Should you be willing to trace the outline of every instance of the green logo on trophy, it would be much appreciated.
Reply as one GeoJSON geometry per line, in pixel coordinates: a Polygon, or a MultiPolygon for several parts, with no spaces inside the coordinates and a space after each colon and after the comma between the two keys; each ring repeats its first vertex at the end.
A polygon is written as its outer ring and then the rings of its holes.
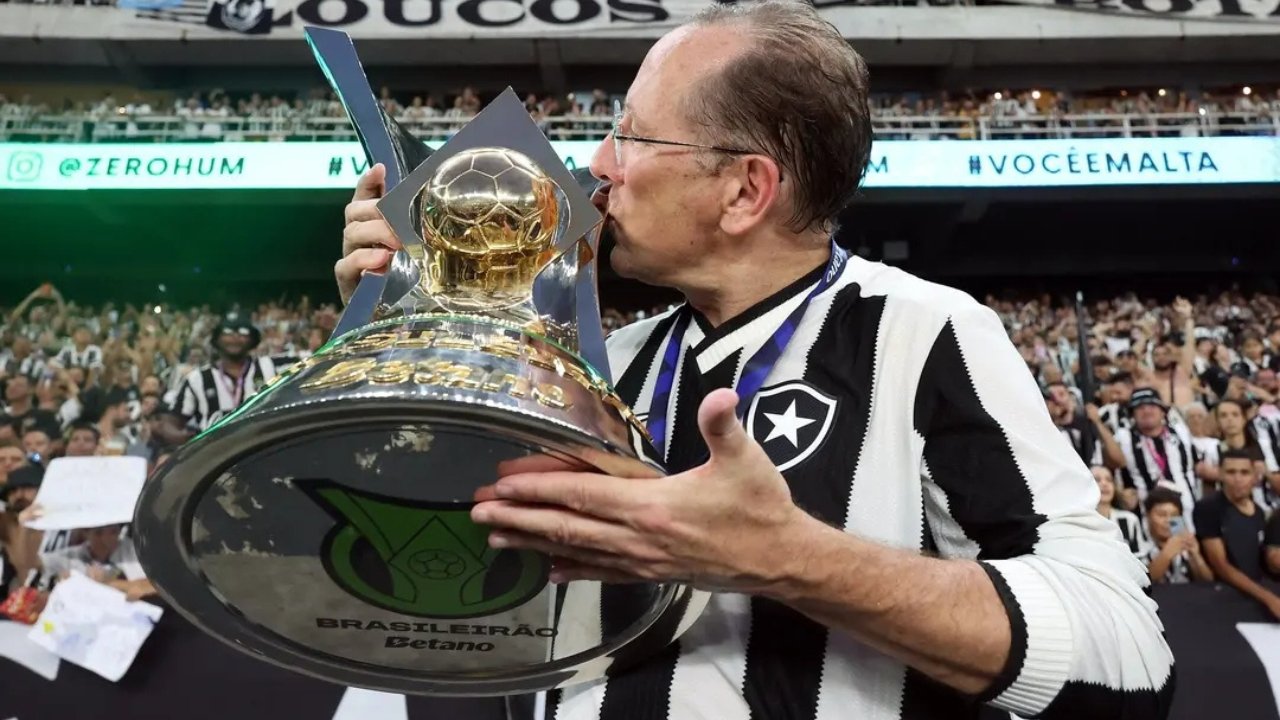
{"type": "Polygon", "coordinates": [[[468,619],[501,613],[526,603],[541,592],[546,585],[550,567],[546,557],[529,551],[496,550],[487,545],[487,530],[470,521],[469,510],[426,503],[411,504],[392,498],[376,496],[322,481],[296,483],[335,518],[337,525],[325,538],[320,554],[329,575],[344,589],[372,605],[419,617],[446,619],[468,619]]]}

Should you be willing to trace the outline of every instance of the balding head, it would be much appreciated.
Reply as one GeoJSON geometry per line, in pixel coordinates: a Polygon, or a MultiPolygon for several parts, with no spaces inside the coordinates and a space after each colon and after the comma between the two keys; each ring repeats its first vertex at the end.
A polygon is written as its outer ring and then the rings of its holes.
{"type": "Polygon", "coordinates": [[[829,231],[841,211],[854,199],[868,163],[873,135],[869,107],[869,76],[865,63],[834,26],[822,18],[810,4],[796,0],[765,0],[727,5],[717,4],[698,14],[690,23],[699,40],[707,44],[706,72],[694,91],[680,99],[687,116],[714,144],[746,148],[768,155],[780,164],[783,178],[790,182],[791,229],[829,231]]]}

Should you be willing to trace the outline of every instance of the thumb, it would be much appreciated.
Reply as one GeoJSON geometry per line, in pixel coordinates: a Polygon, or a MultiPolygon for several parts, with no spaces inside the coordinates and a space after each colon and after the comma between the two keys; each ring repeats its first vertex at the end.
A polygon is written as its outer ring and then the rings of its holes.
{"type": "Polygon", "coordinates": [[[718,389],[709,394],[701,403],[698,414],[699,427],[713,460],[727,461],[737,458],[749,450],[751,441],[735,413],[739,400],[737,393],[730,389],[718,389]]]}
{"type": "Polygon", "coordinates": [[[358,181],[353,200],[380,199],[385,192],[385,166],[379,163],[372,166],[358,181]]]}

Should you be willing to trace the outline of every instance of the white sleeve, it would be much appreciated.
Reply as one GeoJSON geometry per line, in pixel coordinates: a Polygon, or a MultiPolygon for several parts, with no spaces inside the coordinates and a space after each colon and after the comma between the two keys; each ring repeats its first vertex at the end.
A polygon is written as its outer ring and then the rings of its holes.
{"type": "Polygon", "coordinates": [[[1149,583],[1145,569],[1124,541],[1118,526],[1096,512],[1099,490],[1085,463],[1060,437],[1034,381],[994,312],[976,304],[954,310],[934,343],[924,367],[915,401],[916,429],[924,439],[924,459],[932,479],[948,496],[945,522],[956,523],[979,548],[978,557],[1007,610],[1013,639],[1006,668],[980,700],[1022,717],[1080,718],[1080,707],[1088,708],[1091,720],[1165,718],[1174,692],[1173,655],[1164,640],[1156,604],[1146,593],[1149,583]]]}

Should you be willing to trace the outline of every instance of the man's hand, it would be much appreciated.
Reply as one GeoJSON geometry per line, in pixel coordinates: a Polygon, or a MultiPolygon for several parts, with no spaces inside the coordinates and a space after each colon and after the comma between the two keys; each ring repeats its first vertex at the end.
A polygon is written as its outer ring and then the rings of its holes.
{"type": "Polygon", "coordinates": [[[43,516],[44,510],[40,504],[33,503],[23,510],[19,515],[19,523],[24,527],[31,522],[43,516]]]}
{"type": "Polygon", "coordinates": [[[553,556],[553,582],[590,578],[606,582],[666,580],[683,582],[703,589],[758,593],[767,589],[797,562],[803,562],[804,552],[789,540],[813,520],[793,503],[785,480],[736,418],[737,395],[730,389],[710,393],[699,409],[698,423],[712,455],[707,463],[687,472],[658,479],[626,479],[584,472],[529,472],[507,476],[477,492],[472,519],[495,529],[489,539],[492,547],[533,549],[553,556]]]}
{"type": "Polygon", "coordinates": [[[1272,594],[1264,603],[1269,612],[1275,617],[1277,621],[1280,621],[1280,596],[1272,594]]]}
{"type": "Polygon", "coordinates": [[[377,164],[364,173],[357,185],[351,202],[345,208],[345,226],[343,234],[343,257],[335,264],[335,275],[343,305],[348,302],[365,272],[385,272],[395,252],[403,247],[376,207],[378,201],[385,192],[385,166],[377,164]]]}

